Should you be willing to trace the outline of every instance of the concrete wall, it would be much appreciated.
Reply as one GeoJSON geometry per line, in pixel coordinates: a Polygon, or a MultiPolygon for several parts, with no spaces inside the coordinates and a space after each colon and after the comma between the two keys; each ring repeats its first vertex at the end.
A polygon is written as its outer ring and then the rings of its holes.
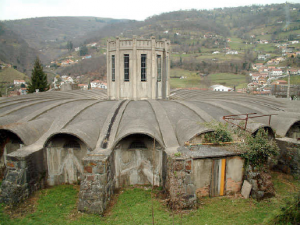
{"type": "Polygon", "coordinates": [[[244,164],[244,160],[241,157],[237,156],[235,157],[230,157],[226,159],[226,184],[225,188],[226,194],[231,194],[239,192],[241,190],[243,179],[244,170],[243,168],[244,164]]]}
{"type": "Polygon", "coordinates": [[[162,168],[162,148],[156,141],[154,153],[153,150],[153,139],[147,136],[143,135],[132,135],[119,142],[119,143],[114,150],[115,158],[115,162],[116,186],[117,188],[130,185],[145,185],[152,184],[154,180],[154,185],[159,186],[161,182],[162,168]],[[130,148],[131,144],[137,141],[144,144],[146,148],[130,148]]]}
{"type": "Polygon", "coordinates": [[[212,159],[201,159],[197,160],[193,160],[192,175],[192,180],[195,186],[197,197],[208,196],[209,196],[210,191],[210,187],[212,172],[212,159]]]}
{"type": "Polygon", "coordinates": [[[194,206],[196,202],[196,197],[200,198],[206,196],[212,196],[210,197],[232,194],[240,192],[243,179],[243,168],[244,162],[242,158],[238,156],[218,158],[201,158],[197,159],[177,157],[173,155],[167,155],[167,168],[166,181],[164,185],[165,189],[168,191],[170,196],[169,205],[174,208],[189,208],[194,206]]]}
{"type": "Polygon", "coordinates": [[[61,136],[56,136],[51,139],[48,143],[45,149],[45,156],[44,156],[47,160],[48,174],[47,179],[48,185],[56,185],[66,183],[72,184],[73,183],[78,183],[83,172],[82,158],[86,155],[87,151],[86,145],[76,137],[60,135],[61,136]],[[79,144],[79,146],[68,146],[69,142],[71,145],[72,143],[79,144]]]}

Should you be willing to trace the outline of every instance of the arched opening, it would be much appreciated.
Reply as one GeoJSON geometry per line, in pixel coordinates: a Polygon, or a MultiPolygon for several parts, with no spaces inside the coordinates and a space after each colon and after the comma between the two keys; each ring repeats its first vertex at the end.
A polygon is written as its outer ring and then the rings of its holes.
{"type": "Polygon", "coordinates": [[[261,127],[254,132],[252,134],[253,137],[255,137],[257,133],[259,130],[259,129],[263,129],[267,134],[268,135],[268,139],[271,140],[275,139],[275,134],[272,128],[267,126],[263,127],[261,127]]]}
{"type": "Polygon", "coordinates": [[[115,172],[116,182],[116,188],[118,188],[130,185],[146,185],[153,184],[157,186],[161,185],[162,169],[162,158],[163,148],[156,140],[154,144],[154,138],[144,134],[132,134],[125,137],[119,141],[116,145],[114,149],[115,172]]]}
{"type": "Polygon", "coordinates": [[[193,137],[188,141],[190,143],[188,144],[195,145],[200,144],[202,143],[206,143],[210,141],[206,138],[209,136],[213,136],[214,134],[215,133],[211,130],[208,131],[204,132],[198,134],[193,137]]]}
{"type": "Polygon", "coordinates": [[[46,142],[45,147],[48,171],[47,181],[49,185],[56,185],[60,184],[67,183],[71,184],[80,182],[81,176],[83,172],[82,158],[86,155],[87,147],[85,143],[75,136],[68,134],[57,134],[53,136],[46,142]]]}
{"type": "Polygon", "coordinates": [[[298,121],[294,123],[287,132],[286,137],[292,138],[295,139],[300,139],[300,121],[298,121]]]}
{"type": "Polygon", "coordinates": [[[2,178],[3,177],[6,166],[7,155],[23,147],[24,145],[23,141],[14,133],[10,131],[6,130],[0,130],[0,178],[2,178]]]}

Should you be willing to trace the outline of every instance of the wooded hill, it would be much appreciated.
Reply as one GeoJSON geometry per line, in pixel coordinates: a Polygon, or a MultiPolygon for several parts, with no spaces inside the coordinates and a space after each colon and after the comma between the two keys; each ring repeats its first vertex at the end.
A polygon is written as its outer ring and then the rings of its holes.
{"type": "MultiPolygon", "coordinates": [[[[227,72],[233,72],[239,69],[246,69],[255,58],[259,51],[263,53],[271,49],[276,54],[275,49],[259,48],[253,45],[250,49],[246,44],[253,43],[264,39],[278,42],[299,39],[300,31],[300,4],[289,4],[256,5],[231,8],[219,8],[211,10],[185,10],[166,13],[150,17],[143,21],[119,20],[91,17],[57,17],[37,18],[8,21],[3,21],[1,30],[4,31],[4,36],[0,33],[1,54],[0,59],[5,62],[18,65],[18,69],[25,69],[19,68],[21,64],[25,68],[29,63],[24,61],[33,61],[37,53],[43,57],[42,62],[48,63],[60,56],[68,54],[67,42],[72,41],[74,47],[101,40],[103,44],[108,37],[131,37],[135,35],[146,38],[153,36],[170,39],[172,44],[173,60],[172,65],[176,67],[191,67],[194,71],[202,67],[203,72],[211,72],[204,69],[209,64],[204,53],[210,53],[228,47],[243,52],[236,57],[223,57],[221,65],[222,68],[229,68],[227,72]],[[239,44],[228,44],[228,39],[239,39],[239,44]],[[10,41],[15,39],[18,41],[10,41]]],[[[88,59],[84,63],[88,63],[88,59]]]]}

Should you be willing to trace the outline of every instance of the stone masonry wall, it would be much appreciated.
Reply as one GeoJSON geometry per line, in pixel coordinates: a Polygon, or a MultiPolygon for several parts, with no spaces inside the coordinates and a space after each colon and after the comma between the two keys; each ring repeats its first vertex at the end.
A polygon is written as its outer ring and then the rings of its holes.
{"type": "Polygon", "coordinates": [[[15,205],[27,198],[30,194],[39,189],[43,188],[45,185],[45,177],[46,173],[44,169],[45,167],[43,159],[43,150],[40,150],[29,155],[25,157],[19,158],[14,157],[7,155],[7,166],[4,178],[1,186],[0,195],[0,202],[2,202],[11,205],[15,205]]]}
{"type": "Polygon", "coordinates": [[[167,155],[167,170],[165,188],[169,194],[169,206],[174,209],[178,209],[191,208],[195,206],[196,204],[195,186],[192,182],[191,176],[192,164],[192,159],[187,159],[177,158],[174,156],[167,155]]]}
{"type": "Polygon", "coordinates": [[[113,193],[114,187],[114,168],[113,151],[109,155],[92,155],[88,156],[83,159],[84,173],[81,181],[79,197],[78,210],[89,213],[102,214],[106,208],[108,204],[113,193]]]}
{"type": "Polygon", "coordinates": [[[298,141],[294,139],[288,138],[277,138],[276,141],[280,149],[280,154],[278,158],[278,162],[276,166],[275,167],[280,170],[286,173],[291,174],[291,173],[300,178],[300,141],[298,141]]]}

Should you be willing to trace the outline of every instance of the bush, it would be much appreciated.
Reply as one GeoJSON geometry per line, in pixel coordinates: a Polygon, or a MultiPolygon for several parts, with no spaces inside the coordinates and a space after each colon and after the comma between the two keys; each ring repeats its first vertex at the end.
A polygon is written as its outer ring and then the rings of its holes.
{"type": "Polygon", "coordinates": [[[300,193],[298,193],[298,194],[294,196],[292,200],[286,202],[284,206],[282,206],[280,210],[275,213],[277,214],[270,219],[268,220],[266,224],[296,224],[294,225],[299,224],[300,218],[300,193]]]}
{"type": "Polygon", "coordinates": [[[241,147],[244,151],[245,152],[241,155],[245,160],[246,165],[250,164],[251,166],[256,167],[260,167],[266,164],[269,158],[270,157],[275,156],[279,154],[279,150],[277,145],[276,144],[275,140],[269,140],[268,137],[268,132],[263,129],[259,129],[255,136],[250,135],[246,135],[245,141],[241,146],[241,147]]]}
{"type": "Polygon", "coordinates": [[[211,143],[218,144],[224,142],[229,142],[233,141],[233,139],[231,133],[228,128],[228,124],[218,123],[210,123],[205,125],[208,127],[210,127],[215,131],[207,133],[204,135],[204,139],[206,143],[211,143]]]}

